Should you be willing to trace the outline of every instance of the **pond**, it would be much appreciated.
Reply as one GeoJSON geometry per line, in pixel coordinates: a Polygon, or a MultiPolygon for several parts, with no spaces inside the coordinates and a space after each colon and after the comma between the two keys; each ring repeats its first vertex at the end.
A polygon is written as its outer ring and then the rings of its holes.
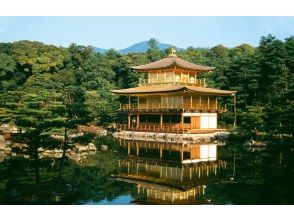
{"type": "Polygon", "coordinates": [[[22,156],[9,156],[0,151],[0,204],[68,204],[101,205],[172,204],[294,204],[293,173],[293,148],[280,146],[259,151],[249,151],[236,141],[205,143],[176,142],[172,143],[141,140],[117,139],[108,136],[97,140],[96,145],[104,144],[108,146],[108,151],[98,151],[93,154],[85,155],[78,161],[67,159],[60,163],[60,159],[44,158],[37,163],[22,156]]]}

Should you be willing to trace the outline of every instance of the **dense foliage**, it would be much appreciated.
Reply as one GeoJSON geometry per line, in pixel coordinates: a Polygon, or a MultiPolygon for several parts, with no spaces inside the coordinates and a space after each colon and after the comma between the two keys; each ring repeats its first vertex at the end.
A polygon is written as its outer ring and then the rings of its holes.
{"type": "MultiPolygon", "coordinates": [[[[131,53],[123,55],[112,49],[104,53],[95,53],[92,47],[72,44],[67,48],[44,44],[39,42],[23,41],[11,43],[0,43],[0,123],[14,123],[21,131],[12,135],[13,141],[26,148],[17,149],[30,156],[30,160],[14,158],[5,161],[0,168],[0,204],[32,204],[77,203],[90,200],[100,201],[106,198],[110,200],[121,194],[135,190],[107,178],[118,171],[117,163],[118,157],[114,154],[108,155],[98,154],[88,160],[88,164],[81,167],[70,161],[64,160],[66,150],[72,147],[77,140],[69,139],[69,130],[76,129],[78,125],[92,123],[103,126],[119,122],[121,118],[118,113],[120,102],[128,101],[110,92],[113,89],[134,87],[138,85],[141,74],[132,71],[131,66],[143,64],[165,58],[171,50],[159,50],[156,39],[150,39],[147,53],[131,53]],[[40,159],[39,148],[48,149],[58,148],[64,150],[60,163],[56,163],[56,159],[40,159]],[[51,134],[57,134],[63,138],[53,138],[51,134]],[[62,195],[67,201],[59,200],[62,195]]],[[[261,38],[259,46],[255,48],[247,44],[229,48],[219,45],[209,48],[189,48],[177,52],[178,56],[193,63],[217,67],[214,72],[199,75],[205,78],[209,86],[218,88],[238,91],[236,100],[237,128],[246,133],[293,137],[294,105],[293,101],[294,71],[294,36],[281,41],[270,35],[261,38]]],[[[280,159],[281,168],[275,165],[275,175],[264,172],[258,164],[258,158],[249,158],[246,169],[251,171],[250,166],[256,166],[258,170],[254,173],[256,184],[268,182],[279,185],[278,178],[284,178],[287,184],[287,174],[280,159]]],[[[231,128],[234,123],[234,100],[230,97],[223,97],[220,102],[227,105],[229,111],[220,116],[220,126],[231,128]]],[[[244,183],[232,201],[237,204],[241,203],[238,198],[243,196],[243,189],[249,190],[253,187],[245,181],[252,173],[244,174],[244,183]]],[[[220,198],[227,203],[231,201],[230,197],[231,189],[226,187],[211,189],[208,193],[216,194],[221,189],[224,196],[220,198]]],[[[237,157],[237,162],[249,157],[245,154],[237,157]]],[[[105,141],[100,142],[96,140],[95,145],[112,144],[105,141]]],[[[286,195],[289,190],[285,189],[280,195],[286,195]]],[[[265,203],[263,199],[252,203],[265,203]]],[[[293,198],[286,198],[286,204],[293,198]]]]}
{"type": "MultiPolygon", "coordinates": [[[[15,107],[24,103],[24,94],[29,94],[41,96],[46,93],[54,95],[61,94],[61,99],[65,99],[67,92],[72,88],[78,87],[85,92],[85,111],[91,120],[98,125],[106,125],[110,123],[119,121],[118,112],[119,104],[123,99],[110,92],[111,89],[132,87],[138,84],[141,75],[132,71],[130,66],[143,64],[163,58],[169,54],[169,50],[163,51],[159,50],[155,39],[150,39],[147,53],[130,53],[124,56],[112,49],[103,54],[94,52],[92,47],[72,44],[67,48],[44,44],[39,42],[23,41],[11,43],[0,43],[0,102],[1,122],[7,122],[16,117],[7,114],[10,105],[15,107]]],[[[243,44],[233,48],[228,48],[222,45],[218,45],[211,48],[196,48],[190,47],[177,53],[179,57],[195,63],[216,67],[215,72],[199,75],[207,79],[208,85],[222,89],[237,90],[237,126],[243,130],[251,132],[266,132],[270,134],[293,134],[293,90],[294,68],[294,36],[282,41],[271,35],[261,38],[259,46],[255,48],[247,44],[243,44]]],[[[220,122],[222,126],[230,127],[234,122],[233,101],[230,97],[220,101],[227,104],[229,111],[220,117],[220,122]]],[[[59,117],[65,117],[61,111],[59,117]]]]}

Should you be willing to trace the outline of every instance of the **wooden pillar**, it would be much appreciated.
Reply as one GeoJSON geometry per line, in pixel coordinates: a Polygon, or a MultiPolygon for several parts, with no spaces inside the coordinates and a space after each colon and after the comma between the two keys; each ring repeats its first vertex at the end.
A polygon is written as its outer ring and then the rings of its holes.
{"type": "Polygon", "coordinates": [[[217,96],[215,100],[216,109],[218,109],[218,103],[217,96]]]}
{"type": "Polygon", "coordinates": [[[166,179],[168,175],[167,170],[167,164],[165,170],[166,171],[165,173],[166,179]]]}
{"type": "Polygon", "coordinates": [[[137,112],[137,121],[136,119],[137,123],[137,127],[139,127],[140,122],[139,118],[139,114],[137,112]]]}
{"type": "Polygon", "coordinates": [[[160,128],[162,131],[163,127],[163,116],[161,112],[160,117],[160,128]]]}
{"type": "Polygon", "coordinates": [[[164,72],[164,82],[167,82],[166,72],[164,72]]]}
{"type": "Polygon", "coordinates": [[[159,77],[158,73],[156,73],[157,75],[157,83],[159,83],[159,77]]]}
{"type": "Polygon", "coordinates": [[[136,172],[138,175],[139,167],[139,163],[136,163],[136,172]]]}
{"type": "Polygon", "coordinates": [[[130,155],[130,143],[128,141],[128,155],[130,155]]]}
{"type": "Polygon", "coordinates": [[[175,71],[173,71],[173,83],[176,83],[176,78],[175,71]]]}
{"type": "Polygon", "coordinates": [[[137,144],[136,151],[136,155],[139,156],[139,146],[137,144]]]}
{"type": "Polygon", "coordinates": [[[181,181],[183,181],[184,171],[184,169],[182,165],[181,172],[181,181]]]}
{"type": "Polygon", "coordinates": [[[181,129],[183,129],[184,117],[182,112],[181,117],[181,129]]]}
{"type": "Polygon", "coordinates": [[[200,102],[202,102],[201,97],[200,95],[199,100],[199,106],[200,108],[202,103],[200,102]]]}
{"type": "Polygon", "coordinates": [[[129,174],[130,168],[130,162],[127,162],[127,171],[129,174]]]}
{"type": "Polygon", "coordinates": [[[191,94],[190,103],[190,107],[192,110],[193,103],[193,99],[191,94]]]}
{"type": "Polygon", "coordinates": [[[205,194],[205,190],[206,186],[204,184],[202,187],[202,194],[204,195],[205,194]]]}
{"type": "Polygon", "coordinates": [[[130,113],[128,111],[128,128],[132,127],[131,126],[130,113]]]}
{"type": "Polygon", "coordinates": [[[182,107],[184,110],[184,98],[182,94],[182,101],[181,99],[182,103],[182,107]]]}
{"type": "Polygon", "coordinates": [[[209,95],[207,101],[208,105],[208,106],[207,106],[209,110],[209,104],[210,104],[209,101],[210,103],[209,95]]]}
{"type": "Polygon", "coordinates": [[[160,145],[160,159],[162,159],[163,149],[162,150],[162,145],[160,145]]]}
{"type": "Polygon", "coordinates": [[[184,155],[183,146],[182,146],[180,151],[181,161],[181,163],[184,159],[184,155]]]}

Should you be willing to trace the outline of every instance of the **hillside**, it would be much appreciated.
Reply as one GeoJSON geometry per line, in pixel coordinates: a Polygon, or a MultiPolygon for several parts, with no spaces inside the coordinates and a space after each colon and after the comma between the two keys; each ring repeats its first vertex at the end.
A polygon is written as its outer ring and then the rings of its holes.
{"type": "MultiPolygon", "coordinates": [[[[127,54],[133,52],[143,52],[143,53],[147,51],[149,46],[148,45],[149,40],[147,40],[135,44],[125,48],[117,50],[122,54],[127,54]]],[[[162,43],[159,42],[158,44],[158,48],[161,50],[164,50],[171,47],[175,48],[177,50],[182,50],[182,48],[179,48],[175,46],[170,44],[162,43]]],[[[94,47],[94,51],[97,52],[102,53],[108,50],[109,49],[98,48],[100,47],[94,47]]]]}

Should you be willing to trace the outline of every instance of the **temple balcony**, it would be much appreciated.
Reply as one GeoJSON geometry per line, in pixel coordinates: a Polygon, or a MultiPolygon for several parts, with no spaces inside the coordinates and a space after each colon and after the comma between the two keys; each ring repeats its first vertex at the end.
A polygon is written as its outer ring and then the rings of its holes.
{"type": "Polygon", "coordinates": [[[121,104],[120,110],[124,112],[134,111],[135,112],[139,112],[166,111],[170,111],[174,110],[182,112],[188,112],[201,111],[206,112],[204,111],[217,112],[226,112],[227,110],[226,105],[222,106],[218,104],[192,104],[188,103],[180,104],[166,104],[156,103],[154,104],[121,104]]]}
{"type": "Polygon", "coordinates": [[[222,132],[227,130],[225,129],[220,128],[202,129],[191,129],[191,125],[188,123],[182,123],[184,124],[178,123],[163,123],[163,124],[162,128],[159,123],[142,123],[142,122],[138,125],[132,125],[128,126],[128,124],[120,124],[119,126],[119,130],[137,131],[142,132],[160,132],[167,133],[165,132],[176,133],[181,133],[185,132],[198,134],[207,134],[217,132],[222,132]]]}
{"type": "Polygon", "coordinates": [[[206,80],[204,79],[196,79],[193,77],[190,78],[186,77],[188,78],[184,78],[166,79],[154,78],[144,79],[140,78],[139,81],[139,86],[153,85],[160,84],[178,84],[190,86],[206,87],[206,80]]]}

